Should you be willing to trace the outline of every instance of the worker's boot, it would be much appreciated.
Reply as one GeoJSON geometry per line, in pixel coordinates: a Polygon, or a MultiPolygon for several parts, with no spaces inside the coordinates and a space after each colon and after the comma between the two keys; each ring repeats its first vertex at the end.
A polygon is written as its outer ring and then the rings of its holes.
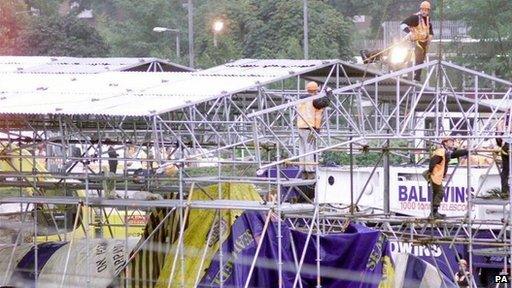
{"type": "Polygon", "coordinates": [[[430,215],[429,218],[440,219],[442,219],[446,217],[446,215],[438,212],[438,207],[433,207],[430,215]]]}

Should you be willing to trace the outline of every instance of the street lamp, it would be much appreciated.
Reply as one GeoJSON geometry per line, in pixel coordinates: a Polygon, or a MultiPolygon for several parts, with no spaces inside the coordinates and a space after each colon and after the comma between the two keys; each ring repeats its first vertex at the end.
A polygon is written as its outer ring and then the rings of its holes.
{"type": "Polygon", "coordinates": [[[224,22],[221,20],[216,20],[213,24],[213,30],[214,42],[214,46],[217,47],[217,34],[218,34],[223,30],[224,26],[224,22]]]}
{"type": "Polygon", "coordinates": [[[180,56],[180,33],[178,29],[175,29],[163,27],[155,27],[154,26],[153,31],[159,33],[168,32],[175,33],[176,35],[176,55],[177,61],[179,60],[180,56]]]}

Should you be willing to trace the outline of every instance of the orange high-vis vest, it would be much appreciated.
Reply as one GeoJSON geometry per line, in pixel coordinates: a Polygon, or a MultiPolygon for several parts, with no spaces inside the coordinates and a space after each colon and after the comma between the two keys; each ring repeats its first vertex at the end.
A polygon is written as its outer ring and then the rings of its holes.
{"type": "Polygon", "coordinates": [[[428,41],[429,35],[430,34],[429,17],[426,17],[426,21],[424,21],[422,16],[418,15],[419,19],[418,24],[418,26],[408,28],[410,29],[413,36],[412,39],[416,41],[424,42],[428,41]]]}
{"type": "Polygon", "coordinates": [[[297,115],[297,127],[300,129],[308,129],[311,127],[316,129],[320,129],[322,121],[323,109],[316,109],[313,105],[313,101],[309,101],[298,104],[297,108],[300,115],[297,115]]]}
{"type": "Polygon", "coordinates": [[[440,156],[442,159],[442,161],[434,166],[431,176],[432,182],[438,185],[442,185],[442,183],[445,173],[445,160],[446,162],[445,155],[446,157],[445,152],[446,154],[445,148],[439,148],[434,151],[433,156],[440,156]]]}

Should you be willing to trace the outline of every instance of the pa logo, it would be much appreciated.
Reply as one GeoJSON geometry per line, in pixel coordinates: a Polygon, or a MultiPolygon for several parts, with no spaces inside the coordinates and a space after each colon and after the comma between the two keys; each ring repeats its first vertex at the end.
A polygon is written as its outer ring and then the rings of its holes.
{"type": "Polygon", "coordinates": [[[509,283],[509,281],[507,275],[496,275],[494,278],[494,282],[497,283],[509,283]]]}

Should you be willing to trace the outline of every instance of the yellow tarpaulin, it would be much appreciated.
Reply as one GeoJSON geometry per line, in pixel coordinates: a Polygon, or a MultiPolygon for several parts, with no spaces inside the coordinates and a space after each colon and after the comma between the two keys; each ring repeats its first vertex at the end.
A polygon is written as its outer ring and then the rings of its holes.
{"type": "MultiPolygon", "coordinates": [[[[130,262],[129,267],[126,271],[126,275],[122,276],[127,279],[128,287],[137,288],[152,288],[157,281],[165,262],[165,258],[172,244],[178,239],[178,235],[180,228],[180,216],[176,209],[167,207],[153,208],[146,226],[142,237],[139,242],[139,245],[143,245],[130,262]]],[[[177,199],[178,193],[172,193],[163,195],[165,199],[177,199]]]]}
{"type": "MultiPolygon", "coordinates": [[[[86,236],[94,238],[101,235],[96,235],[94,226],[85,224],[94,222],[95,219],[100,218],[106,223],[103,229],[103,237],[121,239],[128,237],[139,237],[142,235],[144,226],[147,222],[148,216],[146,212],[141,210],[128,210],[112,208],[100,209],[95,209],[88,207],[81,207],[81,223],[74,233],[69,231],[66,236],[62,232],[60,240],[56,234],[47,236],[41,236],[37,237],[37,242],[56,241],[73,238],[78,239],[86,236]],[[128,225],[128,229],[124,228],[125,220],[128,225]],[[100,212],[102,217],[97,217],[100,212]]],[[[7,155],[11,157],[0,159],[0,171],[17,173],[22,172],[28,175],[34,171],[38,171],[38,176],[30,176],[24,177],[28,181],[35,181],[58,182],[58,180],[50,176],[40,174],[48,172],[41,159],[35,159],[29,151],[25,149],[21,149],[14,144],[0,143],[0,154],[7,155]]],[[[44,212],[47,216],[45,221],[39,219],[39,221],[50,228],[55,230],[55,223],[52,219],[52,213],[61,212],[66,209],[65,205],[55,205],[52,207],[44,207],[44,212]]],[[[40,189],[44,196],[61,196],[69,194],[60,189],[40,189]]],[[[26,196],[34,196],[36,189],[32,188],[23,188],[22,193],[26,196]]],[[[85,190],[74,190],[72,194],[79,197],[85,197],[85,190]]],[[[43,217],[40,209],[38,216],[43,217]]],[[[71,222],[75,219],[67,219],[71,222]]]]}
{"type": "MultiPolygon", "coordinates": [[[[29,174],[33,171],[43,172],[47,172],[46,168],[39,161],[35,159],[30,152],[24,149],[21,149],[15,145],[12,144],[0,143],[0,155],[9,156],[9,158],[0,158],[0,171],[5,172],[21,172],[29,174]]],[[[46,176],[27,176],[26,179],[28,181],[42,181],[44,178],[47,181],[56,180],[50,177],[46,176]]],[[[23,188],[22,190],[24,195],[32,196],[35,190],[32,188],[23,188]]]]}
{"type": "MultiPolygon", "coordinates": [[[[156,286],[158,288],[177,287],[195,287],[196,281],[200,281],[211,262],[212,258],[218,250],[220,246],[229,235],[232,225],[238,216],[242,214],[244,210],[224,210],[204,209],[193,209],[189,211],[188,224],[183,236],[183,258],[178,249],[179,240],[171,246],[171,250],[166,256],[164,265],[156,286]]],[[[225,183],[221,185],[221,199],[237,200],[262,201],[253,184],[229,183],[225,183]]],[[[203,189],[195,189],[193,195],[192,200],[210,200],[219,198],[219,190],[217,185],[213,185],[203,189]]]]}
{"type": "MultiPolygon", "coordinates": [[[[81,216],[82,222],[74,232],[61,233],[59,239],[58,235],[40,236],[37,238],[37,242],[58,241],[66,239],[68,240],[72,238],[77,239],[85,238],[87,233],[87,237],[91,238],[122,239],[129,237],[141,237],[144,230],[144,226],[147,222],[148,216],[146,212],[141,210],[128,210],[113,208],[106,208],[102,210],[97,208],[85,207],[81,207],[82,212],[81,216]],[[98,212],[103,214],[102,218],[104,223],[102,235],[98,234],[95,226],[91,225],[93,220],[98,212]],[[125,222],[127,222],[127,229],[125,226],[125,222]]],[[[69,221],[74,221],[74,219],[69,219],[69,221]]]]}

